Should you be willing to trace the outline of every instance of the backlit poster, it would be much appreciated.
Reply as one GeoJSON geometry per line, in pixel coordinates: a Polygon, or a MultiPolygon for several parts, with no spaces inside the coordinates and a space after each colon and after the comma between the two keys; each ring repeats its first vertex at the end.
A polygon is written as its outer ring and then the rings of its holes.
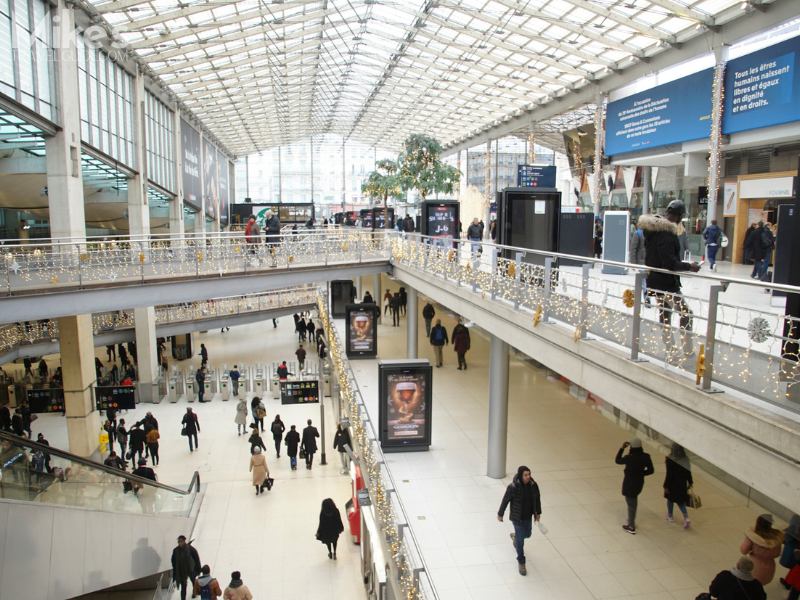
{"type": "Polygon", "coordinates": [[[372,357],[377,355],[377,323],[376,305],[372,304],[348,305],[346,309],[346,321],[347,325],[346,336],[346,353],[349,358],[372,357]]]}
{"type": "Polygon", "coordinates": [[[728,217],[735,217],[737,213],[738,195],[738,184],[735,180],[729,182],[725,182],[723,186],[723,216],[728,217]]]}
{"type": "Polygon", "coordinates": [[[429,361],[409,360],[381,361],[379,365],[379,402],[380,440],[384,450],[426,450],[431,444],[431,395],[432,371],[429,361]]]}
{"type": "Polygon", "coordinates": [[[215,146],[205,140],[204,145],[203,171],[204,173],[203,184],[206,215],[215,220],[219,210],[219,194],[218,185],[219,181],[217,169],[217,152],[215,146]]]}
{"type": "Polygon", "coordinates": [[[201,151],[200,142],[200,134],[187,122],[181,119],[182,154],[183,164],[182,175],[184,196],[183,201],[198,209],[202,209],[201,151]]]}
{"type": "Polygon", "coordinates": [[[442,239],[453,239],[458,238],[459,204],[455,201],[450,201],[446,202],[425,202],[422,207],[422,214],[421,225],[423,234],[432,237],[442,239]]]}

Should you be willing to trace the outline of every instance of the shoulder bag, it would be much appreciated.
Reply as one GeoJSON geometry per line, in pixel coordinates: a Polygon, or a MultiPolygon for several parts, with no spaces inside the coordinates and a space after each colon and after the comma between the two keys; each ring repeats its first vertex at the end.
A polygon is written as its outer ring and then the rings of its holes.
{"type": "Polygon", "coordinates": [[[702,507],[702,502],[700,496],[693,491],[693,488],[689,488],[688,493],[688,506],[694,509],[698,509],[702,507]]]}

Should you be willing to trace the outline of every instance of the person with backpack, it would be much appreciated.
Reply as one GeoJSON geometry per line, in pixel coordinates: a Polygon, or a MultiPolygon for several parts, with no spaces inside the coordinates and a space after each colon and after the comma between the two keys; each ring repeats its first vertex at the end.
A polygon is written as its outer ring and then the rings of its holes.
{"type": "Polygon", "coordinates": [[[463,323],[463,321],[460,317],[452,333],[452,339],[454,350],[457,354],[458,360],[458,370],[466,370],[467,368],[465,357],[466,352],[470,349],[471,341],[469,331],[463,323]]]}
{"type": "Polygon", "coordinates": [[[443,366],[443,347],[449,343],[447,332],[441,323],[441,319],[437,319],[435,326],[432,329],[429,338],[430,342],[433,347],[435,355],[436,365],[437,368],[443,366]]]}
{"type": "Polygon", "coordinates": [[[772,254],[775,244],[775,239],[769,226],[759,222],[759,227],[757,231],[758,235],[754,237],[753,243],[754,247],[754,258],[755,262],[754,269],[754,278],[763,281],[769,281],[767,276],[772,254]]]}
{"type": "Polygon", "coordinates": [[[259,397],[254,410],[254,422],[259,426],[262,433],[265,431],[264,426],[264,419],[266,418],[267,414],[266,408],[259,397]]]}
{"type": "Polygon", "coordinates": [[[200,431],[199,421],[197,415],[193,412],[191,407],[187,407],[186,412],[182,420],[182,432],[188,439],[190,450],[191,453],[195,448],[199,448],[198,435],[200,431]]]}
{"type": "Polygon", "coordinates": [[[301,441],[299,432],[296,431],[296,426],[291,424],[290,430],[285,437],[284,442],[287,447],[287,454],[290,459],[290,464],[291,470],[297,470],[297,460],[298,448],[301,441]]]}
{"type": "Polygon", "coordinates": [[[711,271],[715,270],[716,260],[716,255],[722,241],[723,234],[721,229],[717,224],[717,220],[712,220],[710,225],[705,230],[703,233],[703,238],[706,245],[706,256],[709,262],[709,267],[711,271]]]}
{"type": "Polygon", "coordinates": [[[426,336],[430,337],[431,333],[432,321],[436,313],[435,309],[429,301],[424,307],[422,311],[422,315],[425,323],[426,332],[426,336]]]}
{"type": "Polygon", "coordinates": [[[201,403],[207,402],[204,399],[204,388],[205,376],[204,367],[201,367],[196,371],[195,378],[197,385],[198,401],[201,403]]]}
{"type": "Polygon", "coordinates": [[[271,431],[273,438],[276,450],[277,458],[280,458],[280,452],[281,444],[283,437],[283,433],[285,430],[285,426],[280,417],[277,413],[275,418],[271,425],[271,431]]]}
{"type": "Polygon", "coordinates": [[[193,592],[192,597],[198,597],[202,600],[213,600],[222,596],[222,590],[217,580],[211,576],[209,565],[203,565],[200,576],[195,579],[193,586],[193,592]]]}
{"type": "Polygon", "coordinates": [[[241,377],[241,374],[238,369],[238,365],[234,365],[234,367],[229,373],[233,395],[234,397],[238,397],[239,381],[241,377]]]}
{"type": "Polygon", "coordinates": [[[247,421],[248,411],[246,402],[244,398],[242,398],[237,402],[236,411],[235,422],[237,425],[237,435],[240,436],[246,433],[247,429],[247,421]]]}

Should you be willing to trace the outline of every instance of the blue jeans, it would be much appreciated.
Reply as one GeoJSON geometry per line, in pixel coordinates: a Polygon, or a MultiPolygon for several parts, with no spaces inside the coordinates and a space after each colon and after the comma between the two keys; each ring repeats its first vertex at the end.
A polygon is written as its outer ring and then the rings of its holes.
{"type": "Polygon", "coordinates": [[[769,258],[764,258],[759,260],[755,261],[753,269],[751,276],[755,278],[760,279],[767,273],[769,265],[769,258]]]}
{"type": "Polygon", "coordinates": [[[672,518],[673,514],[673,505],[677,504],[678,507],[684,518],[684,519],[688,519],[688,513],[686,505],[682,503],[674,503],[669,500],[666,501],[668,518],[672,518]]]}
{"type": "Polygon", "coordinates": [[[716,256],[719,246],[715,244],[709,244],[706,249],[707,255],[708,260],[711,268],[713,268],[716,262],[716,256]]]}
{"type": "Polygon", "coordinates": [[[514,543],[517,553],[517,562],[524,565],[526,561],[524,553],[524,540],[532,536],[532,518],[522,521],[512,521],[515,536],[514,543]]]}

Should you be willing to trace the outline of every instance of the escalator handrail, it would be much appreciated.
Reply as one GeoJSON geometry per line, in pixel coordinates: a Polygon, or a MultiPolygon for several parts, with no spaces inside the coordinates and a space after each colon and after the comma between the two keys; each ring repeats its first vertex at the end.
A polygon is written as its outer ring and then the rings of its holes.
{"type": "Polygon", "coordinates": [[[4,431],[0,431],[0,440],[7,440],[14,444],[24,446],[34,450],[39,450],[52,456],[56,456],[109,474],[138,484],[165,490],[183,496],[187,496],[200,489],[200,476],[198,471],[194,471],[192,478],[187,489],[183,490],[124,471],[78,456],[57,448],[39,443],[4,431]]]}

